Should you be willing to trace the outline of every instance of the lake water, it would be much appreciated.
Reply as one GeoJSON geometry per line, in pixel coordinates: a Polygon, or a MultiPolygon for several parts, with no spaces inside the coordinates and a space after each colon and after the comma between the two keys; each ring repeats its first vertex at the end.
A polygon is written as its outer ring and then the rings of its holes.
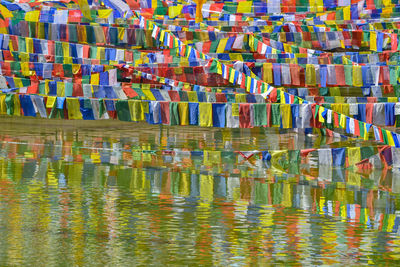
{"type": "Polygon", "coordinates": [[[321,176],[317,164],[313,159],[290,172],[281,172],[266,165],[257,155],[246,159],[237,152],[262,151],[268,149],[299,149],[317,146],[341,146],[336,141],[263,129],[249,129],[235,130],[156,126],[141,124],[73,125],[49,124],[36,120],[22,119],[18,121],[3,120],[0,134],[0,265],[103,266],[162,265],[166,264],[199,265],[215,265],[316,264],[388,264],[400,260],[399,213],[400,204],[398,176],[389,171],[378,170],[362,175],[346,169],[331,169],[328,176],[321,176]]]}

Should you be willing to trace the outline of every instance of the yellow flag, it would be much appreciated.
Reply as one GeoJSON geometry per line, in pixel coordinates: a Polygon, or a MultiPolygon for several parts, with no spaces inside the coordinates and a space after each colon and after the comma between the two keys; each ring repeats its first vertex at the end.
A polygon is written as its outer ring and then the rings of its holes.
{"type": "Polygon", "coordinates": [[[14,78],[14,83],[16,88],[20,88],[24,86],[23,85],[21,78],[17,77],[14,78]]]}
{"type": "Polygon", "coordinates": [[[145,94],[146,98],[146,99],[154,101],[156,100],[154,96],[150,90],[151,89],[142,89],[142,92],[145,94]]]}
{"type": "Polygon", "coordinates": [[[6,95],[5,94],[1,94],[0,97],[0,114],[5,114],[3,115],[7,114],[7,109],[5,101],[6,97],[6,95]]]}
{"type": "Polygon", "coordinates": [[[286,103],[285,92],[283,90],[280,90],[280,100],[282,104],[288,104],[286,103]]]}
{"type": "Polygon", "coordinates": [[[93,73],[91,76],[91,84],[94,85],[99,85],[99,73],[93,73]]]}
{"type": "Polygon", "coordinates": [[[347,116],[350,116],[350,105],[348,103],[339,104],[341,105],[341,113],[347,116]]]}
{"type": "Polygon", "coordinates": [[[324,10],[324,1],[322,0],[317,0],[317,12],[323,12],[324,10]]]}
{"type": "Polygon", "coordinates": [[[179,195],[186,197],[190,195],[191,189],[190,191],[191,183],[190,174],[188,173],[181,172],[180,175],[180,180],[179,195]]]}
{"type": "Polygon", "coordinates": [[[232,61],[234,60],[237,61],[244,61],[243,58],[243,56],[239,53],[229,53],[229,56],[232,61]]]}
{"type": "Polygon", "coordinates": [[[395,224],[396,215],[394,214],[389,214],[388,217],[389,217],[388,219],[388,223],[386,231],[389,233],[391,233],[393,230],[393,228],[395,224]]]}
{"type": "Polygon", "coordinates": [[[126,28],[118,27],[118,36],[119,40],[123,40],[125,33],[125,29],[126,28]]]}
{"type": "Polygon", "coordinates": [[[321,106],[319,109],[318,116],[319,123],[320,122],[322,123],[325,122],[325,120],[322,114],[324,112],[325,108],[321,106]]]}
{"type": "Polygon", "coordinates": [[[201,202],[206,203],[210,203],[213,201],[213,197],[214,187],[213,189],[214,184],[214,180],[213,176],[209,175],[205,175],[201,174],[200,177],[200,194],[201,202]]]}
{"type": "Polygon", "coordinates": [[[189,102],[197,102],[199,101],[197,97],[197,93],[193,91],[186,92],[188,93],[189,102]]]}
{"type": "Polygon", "coordinates": [[[0,4],[0,13],[4,18],[8,18],[13,17],[13,15],[7,8],[0,4]]]}
{"type": "Polygon", "coordinates": [[[369,134],[367,130],[366,125],[367,124],[363,123],[364,131],[364,140],[369,140],[369,134]]]}
{"type": "Polygon", "coordinates": [[[204,165],[205,165],[209,166],[214,164],[222,162],[221,161],[221,151],[212,151],[204,150],[204,165]]]}
{"type": "Polygon", "coordinates": [[[28,62],[30,61],[29,54],[29,53],[22,52],[18,53],[20,54],[20,61],[24,61],[28,62]]]}
{"type": "Polygon", "coordinates": [[[348,150],[349,167],[350,166],[352,166],[361,161],[361,154],[360,147],[349,147],[348,150]]]}
{"type": "Polygon", "coordinates": [[[140,121],[144,120],[144,113],[142,108],[141,101],[135,100],[130,100],[128,101],[131,117],[132,121],[140,121]]]}
{"type": "Polygon", "coordinates": [[[212,105],[211,103],[207,103],[201,102],[203,103],[199,103],[199,123],[201,127],[212,127],[213,124],[212,119],[212,105]]]}
{"type": "Polygon", "coordinates": [[[151,8],[155,9],[156,7],[157,9],[157,0],[151,0],[151,8]]]}
{"type": "Polygon", "coordinates": [[[239,2],[238,5],[237,9],[237,13],[244,13],[246,14],[251,13],[251,9],[253,4],[253,1],[241,1],[243,2],[239,2]]]}
{"type": "Polygon", "coordinates": [[[317,8],[317,12],[323,12],[324,6],[323,0],[316,0],[317,8]]]}
{"type": "Polygon", "coordinates": [[[315,66],[311,64],[307,64],[306,67],[306,85],[316,86],[316,81],[315,66]]]}
{"type": "Polygon", "coordinates": [[[189,106],[188,102],[179,102],[178,105],[180,121],[181,126],[182,125],[189,125],[189,106]]]}
{"type": "Polygon", "coordinates": [[[240,115],[239,107],[239,103],[232,103],[232,116],[235,116],[236,117],[240,115]]]}
{"type": "Polygon", "coordinates": [[[20,64],[21,68],[21,71],[22,75],[27,76],[33,75],[32,74],[31,70],[30,72],[29,63],[27,62],[21,62],[20,64]]]}
{"type": "Polygon", "coordinates": [[[92,20],[90,9],[89,4],[88,6],[88,1],[86,0],[78,0],[78,4],[82,13],[84,17],[90,20],[92,20]]]}
{"type": "Polygon", "coordinates": [[[45,39],[45,30],[44,23],[41,23],[37,25],[37,38],[44,39],[45,39]]]}
{"type": "Polygon", "coordinates": [[[284,43],[283,42],[284,50],[285,52],[292,53],[291,45],[284,43]]]}
{"type": "Polygon", "coordinates": [[[264,63],[263,66],[263,80],[267,83],[272,83],[273,81],[273,74],[272,69],[273,71],[272,63],[264,63]]]}
{"type": "Polygon", "coordinates": [[[79,64],[72,64],[72,68],[73,74],[78,74],[79,70],[81,69],[81,65],[79,64]]]}
{"type": "Polygon", "coordinates": [[[66,101],[67,101],[68,117],[70,119],[79,119],[79,120],[83,119],[80,110],[80,106],[79,99],[77,98],[67,98],[66,101]]]}
{"type": "Polygon", "coordinates": [[[362,77],[362,73],[361,66],[357,65],[354,65],[353,68],[353,85],[359,87],[361,87],[363,84],[362,77]]]}
{"type": "Polygon", "coordinates": [[[72,58],[73,57],[64,57],[63,63],[66,64],[72,64],[73,63],[72,58]]]}
{"type": "Polygon", "coordinates": [[[246,91],[249,92],[250,92],[251,88],[251,79],[247,77],[246,80],[246,91]]]}
{"type": "Polygon", "coordinates": [[[217,73],[222,75],[222,66],[220,62],[218,60],[217,62],[217,73]]]}
{"type": "Polygon", "coordinates": [[[189,102],[198,102],[197,92],[193,91],[188,91],[187,94],[188,94],[188,98],[189,102]]]}
{"type": "Polygon", "coordinates": [[[58,82],[57,85],[57,96],[60,97],[64,97],[65,95],[65,86],[64,82],[58,82]]]}
{"type": "Polygon", "coordinates": [[[149,112],[149,102],[145,101],[142,101],[141,104],[142,107],[141,107],[143,111],[143,113],[148,114],[149,112]]]}
{"type": "Polygon", "coordinates": [[[383,0],[383,3],[385,7],[390,7],[391,5],[391,0],[383,0]]]}
{"type": "Polygon", "coordinates": [[[370,50],[375,51],[377,51],[377,33],[375,31],[371,31],[370,34],[370,50]]]}
{"type": "Polygon", "coordinates": [[[283,163],[287,160],[288,152],[287,150],[277,150],[275,151],[271,151],[271,169],[275,172],[285,172],[285,170],[282,163],[283,163]]]}
{"type": "Polygon", "coordinates": [[[163,43],[164,41],[164,39],[166,31],[162,30],[160,32],[160,36],[159,34],[160,38],[160,42],[163,43]]]}
{"type": "Polygon", "coordinates": [[[386,133],[388,138],[388,142],[390,146],[395,146],[394,140],[392,135],[391,132],[386,130],[386,133]]]}
{"type": "Polygon", "coordinates": [[[40,12],[39,10],[36,10],[32,11],[26,12],[25,17],[25,21],[36,22],[40,21],[39,20],[40,12]]]}
{"type": "Polygon", "coordinates": [[[280,107],[281,114],[282,118],[282,128],[292,128],[292,122],[291,105],[289,104],[282,104],[280,107]]]}
{"type": "Polygon", "coordinates": [[[226,45],[228,40],[228,38],[224,38],[220,40],[217,48],[216,53],[223,53],[225,50],[226,45]]]}
{"type": "Polygon", "coordinates": [[[103,10],[98,10],[98,14],[99,18],[108,18],[111,14],[113,10],[111,9],[101,9],[103,10]]]}
{"type": "Polygon", "coordinates": [[[234,83],[235,70],[234,69],[230,69],[229,77],[229,81],[230,83],[234,83]]]}
{"type": "Polygon", "coordinates": [[[316,12],[316,1],[314,0],[309,0],[310,12],[316,12]]]}
{"type": "Polygon", "coordinates": [[[247,102],[246,98],[246,94],[242,94],[238,93],[239,94],[235,94],[235,102],[238,103],[245,103],[247,102]]]}
{"type": "Polygon", "coordinates": [[[285,207],[292,207],[292,201],[293,197],[292,185],[289,183],[284,183],[283,186],[283,195],[281,205],[285,207]]]}
{"type": "Polygon", "coordinates": [[[18,95],[17,94],[14,98],[14,111],[13,116],[20,116],[21,114],[20,107],[20,103],[18,95]]]}
{"type": "Polygon", "coordinates": [[[351,172],[348,172],[347,184],[353,186],[355,186],[360,187],[361,185],[361,176],[359,174],[349,171],[351,172]]]}
{"type": "Polygon", "coordinates": [[[183,5],[179,5],[175,6],[170,6],[168,9],[168,13],[170,18],[174,18],[178,16],[180,13],[181,15],[182,8],[183,10],[183,5]]]}
{"type": "Polygon", "coordinates": [[[49,80],[45,80],[45,95],[48,95],[49,93],[49,80]]]}
{"type": "Polygon", "coordinates": [[[203,4],[207,1],[205,0],[194,0],[194,1],[196,4],[196,15],[195,22],[197,23],[203,21],[202,10],[202,8],[203,4]]]}
{"type": "Polygon", "coordinates": [[[350,6],[347,6],[343,8],[343,19],[345,20],[349,20],[351,19],[350,6]]]}
{"type": "MultiPolygon", "coordinates": [[[[334,97],[335,99],[335,103],[344,103],[345,99],[344,97],[340,96],[336,96],[334,97]]],[[[341,111],[339,112],[342,113],[341,111]]],[[[341,110],[341,106],[340,109],[341,110]]]]}
{"type": "Polygon", "coordinates": [[[373,24],[368,24],[369,26],[369,30],[371,31],[375,31],[375,28],[373,24]]]}
{"type": "Polygon", "coordinates": [[[69,48],[69,43],[64,42],[62,43],[63,57],[68,57],[70,56],[69,53],[70,46],[69,48]]]}
{"type": "Polygon", "coordinates": [[[345,48],[344,40],[340,40],[341,48],[345,48]]]}
{"type": "Polygon", "coordinates": [[[339,124],[340,128],[345,129],[346,127],[346,116],[342,114],[338,114],[340,115],[340,119],[339,124]]]}
{"type": "Polygon", "coordinates": [[[56,99],[58,99],[54,96],[49,96],[47,97],[46,108],[53,108],[54,104],[56,103],[56,99]]]}

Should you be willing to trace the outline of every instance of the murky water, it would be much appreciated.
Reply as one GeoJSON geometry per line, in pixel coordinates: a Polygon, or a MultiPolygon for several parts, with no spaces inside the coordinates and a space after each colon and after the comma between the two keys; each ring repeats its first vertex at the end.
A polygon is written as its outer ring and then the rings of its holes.
{"type": "Polygon", "coordinates": [[[329,175],[321,176],[312,160],[291,173],[276,172],[255,156],[248,159],[239,156],[238,151],[274,149],[296,149],[327,144],[327,140],[262,129],[229,130],[189,128],[172,128],[137,124],[109,125],[97,131],[98,127],[46,125],[26,120],[19,124],[3,122],[0,131],[0,265],[32,265],[36,266],[97,265],[121,266],[179,264],[188,265],[249,265],[278,263],[291,264],[386,264],[400,260],[400,218],[399,175],[377,169],[368,175],[354,173],[350,170],[340,169],[329,170],[329,175]]]}

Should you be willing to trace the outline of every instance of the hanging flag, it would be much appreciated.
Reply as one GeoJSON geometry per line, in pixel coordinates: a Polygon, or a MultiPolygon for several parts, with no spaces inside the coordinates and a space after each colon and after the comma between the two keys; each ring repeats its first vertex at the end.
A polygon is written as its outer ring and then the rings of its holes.
{"type": "Polygon", "coordinates": [[[174,18],[178,16],[180,14],[181,14],[183,7],[183,5],[178,5],[176,6],[170,6],[168,9],[168,14],[170,18],[174,18]]]}
{"type": "Polygon", "coordinates": [[[92,20],[90,9],[89,5],[87,0],[78,0],[78,4],[82,13],[84,17],[90,20],[92,20]]]}
{"type": "Polygon", "coordinates": [[[34,22],[38,22],[39,20],[40,12],[39,10],[36,10],[28,12],[25,14],[25,20],[27,21],[34,22]]]}
{"type": "MultiPolygon", "coordinates": [[[[115,17],[130,18],[132,15],[133,17],[133,14],[130,8],[126,3],[121,0],[102,0],[104,4],[108,7],[112,8],[116,13],[115,15],[118,15],[115,17]]],[[[88,0],[83,0],[86,1],[88,0]]],[[[82,0],[78,0],[80,1],[82,0]]]]}
{"type": "Polygon", "coordinates": [[[111,9],[100,9],[99,11],[98,9],[98,14],[100,18],[108,18],[111,14],[113,10],[111,9]]]}
{"type": "Polygon", "coordinates": [[[5,7],[1,4],[0,5],[0,15],[4,16],[2,17],[4,18],[8,18],[13,17],[13,14],[5,7]]]}
{"type": "Polygon", "coordinates": [[[205,0],[194,0],[194,1],[196,4],[196,13],[195,22],[198,23],[203,21],[202,10],[203,4],[207,1],[205,0]]]}

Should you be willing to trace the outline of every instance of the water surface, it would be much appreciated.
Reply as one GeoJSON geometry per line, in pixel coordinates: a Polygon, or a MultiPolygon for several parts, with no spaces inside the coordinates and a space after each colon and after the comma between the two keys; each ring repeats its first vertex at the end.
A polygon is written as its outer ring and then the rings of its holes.
{"type": "MultiPolygon", "coordinates": [[[[335,169],[322,172],[312,159],[293,172],[279,172],[264,164],[260,158],[254,157],[247,160],[238,156],[238,151],[247,151],[271,149],[298,149],[327,144],[327,140],[274,130],[256,129],[230,130],[149,126],[142,124],[113,124],[93,127],[82,125],[59,125],[27,120],[17,123],[5,120],[0,134],[0,265],[58,265],[101,265],[118,266],[176,264],[187,265],[231,265],[238,266],[262,264],[384,264],[395,263],[400,257],[399,224],[400,194],[400,176],[392,171],[376,170],[368,174],[361,174],[345,169],[335,169]]],[[[331,143],[338,146],[342,143],[331,143]]]]}

